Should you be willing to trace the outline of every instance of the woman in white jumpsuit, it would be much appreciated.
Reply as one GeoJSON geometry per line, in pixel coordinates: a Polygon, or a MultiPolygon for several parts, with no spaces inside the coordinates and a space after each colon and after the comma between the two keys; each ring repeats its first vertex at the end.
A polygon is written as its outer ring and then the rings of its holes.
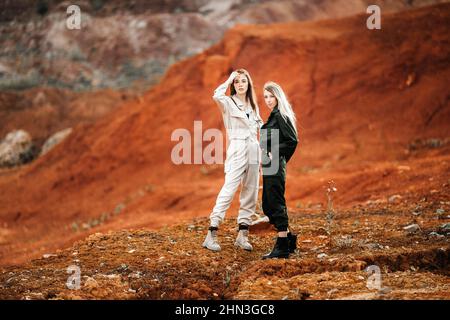
{"type": "Polygon", "coordinates": [[[240,207],[237,221],[239,226],[239,230],[235,245],[249,251],[253,249],[248,240],[248,228],[252,221],[251,217],[255,212],[258,195],[260,166],[261,157],[258,134],[263,122],[260,116],[253,85],[249,73],[243,69],[239,69],[231,74],[227,81],[219,86],[215,91],[213,98],[221,110],[227,135],[228,146],[224,168],[225,174],[225,182],[217,198],[216,203],[210,216],[210,227],[202,247],[215,251],[220,251],[220,246],[217,240],[218,227],[223,220],[227,210],[230,206],[238,187],[242,184],[240,195],[240,207]],[[227,88],[230,87],[231,96],[226,95],[227,88]]]}

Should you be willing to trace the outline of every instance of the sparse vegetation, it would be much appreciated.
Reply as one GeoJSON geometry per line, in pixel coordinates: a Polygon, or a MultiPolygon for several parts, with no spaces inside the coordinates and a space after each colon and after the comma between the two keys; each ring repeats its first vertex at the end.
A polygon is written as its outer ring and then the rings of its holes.
{"type": "Polygon", "coordinates": [[[326,229],[329,242],[329,245],[332,246],[333,242],[333,231],[335,227],[335,223],[334,218],[335,218],[335,214],[333,206],[333,195],[337,190],[333,181],[332,180],[328,182],[328,185],[326,189],[327,202],[326,219],[326,229]]]}

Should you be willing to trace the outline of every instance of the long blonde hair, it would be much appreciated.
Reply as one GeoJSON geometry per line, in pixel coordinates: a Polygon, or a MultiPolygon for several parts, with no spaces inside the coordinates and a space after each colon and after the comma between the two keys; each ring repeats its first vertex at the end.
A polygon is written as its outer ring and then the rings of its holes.
{"type": "Polygon", "coordinates": [[[274,95],[277,101],[278,108],[282,116],[285,120],[289,119],[292,124],[295,131],[296,135],[298,135],[296,126],[297,120],[294,112],[291,105],[288,100],[284,92],[280,86],[274,82],[270,81],[264,84],[264,90],[266,90],[274,95]]]}

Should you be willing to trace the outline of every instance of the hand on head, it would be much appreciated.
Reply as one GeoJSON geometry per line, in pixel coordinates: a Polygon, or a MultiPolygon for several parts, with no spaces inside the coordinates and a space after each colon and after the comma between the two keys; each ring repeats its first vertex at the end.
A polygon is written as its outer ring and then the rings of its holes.
{"type": "Polygon", "coordinates": [[[237,71],[233,71],[230,75],[228,81],[230,81],[230,82],[234,80],[239,74],[237,71]]]}

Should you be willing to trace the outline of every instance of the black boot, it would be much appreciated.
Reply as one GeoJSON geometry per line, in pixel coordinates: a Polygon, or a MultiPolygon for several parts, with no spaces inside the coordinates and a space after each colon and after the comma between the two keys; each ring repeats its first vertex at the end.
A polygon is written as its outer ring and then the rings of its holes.
{"type": "Polygon", "coordinates": [[[263,256],[262,259],[279,258],[289,258],[289,241],[287,237],[277,237],[277,239],[275,245],[273,249],[270,253],[263,256]]]}
{"type": "Polygon", "coordinates": [[[289,253],[294,253],[297,248],[297,235],[293,234],[290,232],[288,232],[287,237],[288,237],[289,245],[289,253]]]}

